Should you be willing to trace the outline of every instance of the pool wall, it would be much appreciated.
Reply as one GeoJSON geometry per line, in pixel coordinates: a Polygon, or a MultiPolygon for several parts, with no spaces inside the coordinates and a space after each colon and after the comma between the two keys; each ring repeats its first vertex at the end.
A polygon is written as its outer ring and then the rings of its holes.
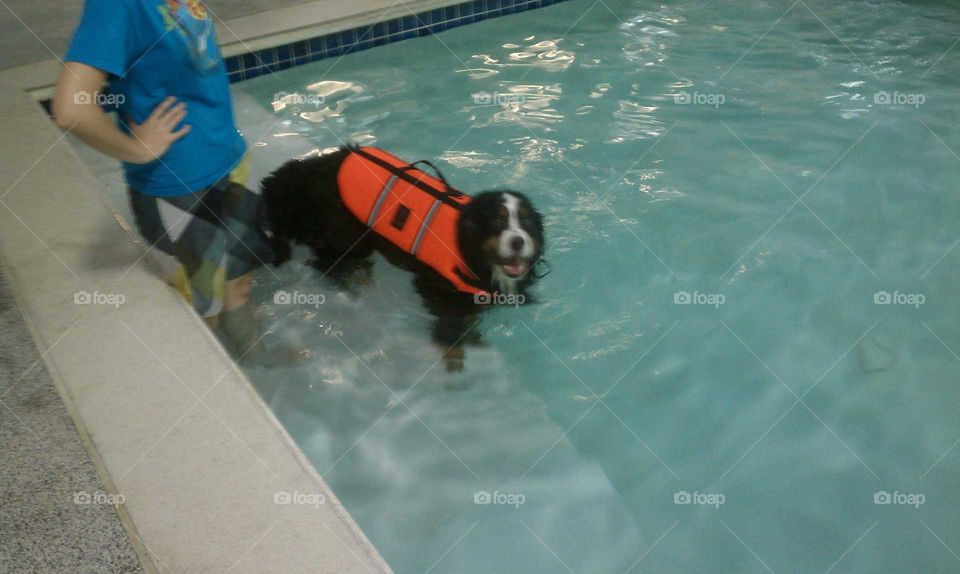
{"type": "Polygon", "coordinates": [[[556,4],[565,0],[477,0],[432,9],[414,12],[404,3],[399,3],[386,11],[384,20],[310,38],[250,52],[227,57],[226,63],[230,80],[236,82],[319,60],[339,56],[390,43],[432,34],[467,24],[492,18],[556,4]]]}
{"type": "MultiPolygon", "coordinates": [[[[303,571],[322,573],[387,572],[391,570],[194,311],[152,271],[148,250],[104,196],[102,187],[37,103],[50,97],[62,64],[57,58],[0,71],[0,156],[0,263],[8,273],[12,290],[49,371],[109,494],[122,494],[126,500],[116,510],[147,572],[224,571],[238,572],[303,571]],[[84,303],[83,296],[98,298],[123,296],[122,305],[84,303]],[[283,503],[292,497],[324,502],[320,504],[283,503]]],[[[555,2],[492,1],[474,2],[359,0],[350,3],[312,2],[217,23],[218,32],[235,81],[303,63],[431,33],[483,19],[547,5],[555,2]]]]}

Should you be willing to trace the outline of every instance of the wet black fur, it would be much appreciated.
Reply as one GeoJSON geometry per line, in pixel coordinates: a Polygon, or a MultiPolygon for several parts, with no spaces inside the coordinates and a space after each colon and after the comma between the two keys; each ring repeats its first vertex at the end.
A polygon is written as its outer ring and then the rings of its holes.
{"type": "MultiPolygon", "coordinates": [[[[262,188],[266,226],[270,232],[276,257],[273,265],[279,265],[290,259],[292,243],[308,245],[317,259],[311,263],[341,283],[358,270],[369,272],[369,256],[378,251],[391,263],[414,273],[415,285],[427,308],[435,317],[432,337],[444,349],[478,341],[479,335],[473,331],[477,315],[485,306],[476,304],[472,295],[461,292],[434,270],[372,231],[346,208],[339,194],[337,176],[340,166],[351,151],[346,147],[334,152],[289,161],[262,181],[262,188]]],[[[458,241],[466,264],[478,277],[483,287],[491,292],[501,291],[492,278],[492,264],[481,248],[488,239],[499,235],[506,225],[500,213],[503,191],[487,191],[476,195],[463,211],[458,228],[458,241]]],[[[522,193],[508,191],[519,199],[527,215],[521,224],[536,244],[533,262],[539,261],[544,245],[543,219],[522,193]]],[[[522,294],[536,279],[532,271],[519,281],[517,292],[522,294]]]]}

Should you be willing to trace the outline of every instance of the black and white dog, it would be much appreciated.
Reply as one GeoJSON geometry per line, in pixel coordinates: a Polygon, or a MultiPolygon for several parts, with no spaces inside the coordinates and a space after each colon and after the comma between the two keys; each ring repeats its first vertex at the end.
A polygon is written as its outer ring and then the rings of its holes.
{"type": "Polygon", "coordinates": [[[474,329],[478,313],[486,303],[507,297],[513,305],[527,302],[526,290],[539,277],[534,271],[544,252],[543,218],[525,195],[514,191],[486,191],[471,197],[453,189],[438,171],[435,178],[416,168],[416,164],[409,164],[377,148],[349,146],[324,154],[289,161],[262,181],[264,214],[276,254],[275,266],[290,259],[292,242],[309,246],[317,259],[312,263],[347,288],[358,280],[369,280],[372,254],[377,251],[393,264],[414,273],[416,287],[428,309],[434,316],[433,340],[444,349],[448,370],[462,370],[465,344],[479,342],[479,335],[474,329]]]}

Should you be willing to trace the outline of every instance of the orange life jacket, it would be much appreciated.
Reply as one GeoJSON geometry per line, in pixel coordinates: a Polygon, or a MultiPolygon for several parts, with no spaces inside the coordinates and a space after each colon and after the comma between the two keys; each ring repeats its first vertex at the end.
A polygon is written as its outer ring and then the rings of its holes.
{"type": "Polygon", "coordinates": [[[450,187],[438,172],[439,179],[380,149],[372,147],[355,147],[344,160],[338,172],[337,180],[342,200],[352,214],[378,234],[400,248],[414,256],[453,284],[459,291],[475,295],[487,293],[463,261],[457,238],[457,225],[463,208],[472,198],[450,187]]]}

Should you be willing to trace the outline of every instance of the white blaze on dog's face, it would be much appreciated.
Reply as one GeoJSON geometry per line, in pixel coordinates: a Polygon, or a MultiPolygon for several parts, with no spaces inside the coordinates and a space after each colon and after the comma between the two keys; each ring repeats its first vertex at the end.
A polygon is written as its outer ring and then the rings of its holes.
{"type": "Polygon", "coordinates": [[[464,211],[458,224],[458,241],[463,254],[465,263],[486,286],[488,282],[492,290],[507,293],[517,293],[536,279],[531,270],[539,259],[544,246],[544,233],[542,216],[522,193],[506,191],[484,191],[475,196],[464,211]]]}
{"type": "Polygon", "coordinates": [[[526,229],[520,223],[520,199],[511,193],[502,193],[503,207],[506,211],[506,225],[499,234],[498,243],[498,255],[501,263],[495,268],[494,273],[502,287],[510,288],[515,287],[516,281],[528,272],[535,252],[535,243],[526,229]]]}

